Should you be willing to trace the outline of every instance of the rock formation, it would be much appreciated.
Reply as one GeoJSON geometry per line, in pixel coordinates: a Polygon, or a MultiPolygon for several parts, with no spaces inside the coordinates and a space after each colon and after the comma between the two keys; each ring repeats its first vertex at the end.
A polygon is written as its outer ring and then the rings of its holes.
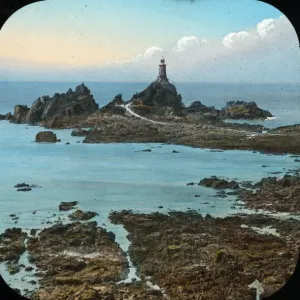
{"type": "Polygon", "coordinates": [[[25,123],[26,121],[26,117],[30,109],[26,106],[28,105],[16,105],[14,108],[14,113],[11,119],[10,118],[10,122],[19,124],[21,123],[25,123]]]}
{"type": "Polygon", "coordinates": [[[10,112],[4,115],[2,114],[0,114],[0,120],[10,120],[12,118],[12,114],[10,112]]]}
{"type": "Polygon", "coordinates": [[[55,143],[59,141],[56,136],[56,134],[55,134],[51,131],[41,131],[43,132],[39,132],[36,136],[36,142],[42,142],[55,143]]]}
{"type": "Polygon", "coordinates": [[[79,115],[87,115],[92,113],[98,110],[99,106],[95,101],[88,88],[83,84],[77,86],[74,92],[71,88],[65,93],[60,94],[56,92],[53,97],[45,96],[40,97],[35,101],[30,109],[26,106],[19,105],[15,106],[13,118],[12,118],[11,122],[18,123],[26,123],[30,125],[37,125],[41,121],[46,120],[49,118],[59,116],[65,116],[69,117],[79,115]]]}
{"type": "Polygon", "coordinates": [[[181,115],[184,105],[182,102],[182,98],[180,94],[178,94],[175,86],[166,80],[162,80],[160,81],[156,81],[150,84],[146,89],[141,92],[134,95],[130,101],[131,101],[134,106],[131,108],[136,111],[139,111],[143,108],[148,108],[148,111],[162,115],[169,114],[181,115]]]}
{"type": "Polygon", "coordinates": [[[220,116],[224,118],[235,119],[265,119],[269,117],[273,117],[273,116],[269,111],[259,108],[255,102],[235,101],[231,101],[226,104],[225,108],[221,109],[220,114],[220,116]]]}
{"type": "Polygon", "coordinates": [[[113,114],[119,114],[121,115],[125,113],[125,108],[118,106],[119,105],[124,105],[125,103],[126,102],[122,99],[122,95],[120,94],[119,94],[115,96],[113,100],[106,105],[100,109],[100,113],[104,113],[112,115],[113,114]]]}

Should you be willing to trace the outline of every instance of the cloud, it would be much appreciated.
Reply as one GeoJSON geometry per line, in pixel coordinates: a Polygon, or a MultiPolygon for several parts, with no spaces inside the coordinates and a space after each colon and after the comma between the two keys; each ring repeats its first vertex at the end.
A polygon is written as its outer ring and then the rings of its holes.
{"type": "Polygon", "coordinates": [[[196,36],[184,36],[178,40],[176,44],[173,48],[173,51],[176,52],[183,52],[188,50],[192,48],[199,47],[203,44],[204,44],[208,42],[206,39],[199,40],[196,36]]]}
{"type": "Polygon", "coordinates": [[[258,22],[257,28],[257,32],[260,36],[264,37],[271,31],[275,29],[275,20],[272,18],[268,19],[266,19],[259,23],[258,22]]]}
{"type": "Polygon", "coordinates": [[[232,48],[234,44],[235,44],[242,41],[243,42],[244,42],[251,39],[255,39],[256,37],[252,35],[248,32],[244,31],[239,31],[241,32],[234,33],[230,33],[223,38],[223,45],[228,48],[232,48]]]}
{"type": "MultiPolygon", "coordinates": [[[[209,40],[199,36],[187,35],[180,37],[174,43],[167,46],[154,45],[147,48],[141,53],[125,60],[109,61],[105,64],[91,67],[77,66],[72,68],[61,65],[59,69],[54,64],[52,70],[49,65],[42,68],[16,63],[14,68],[9,69],[9,74],[15,78],[20,74],[26,78],[25,73],[28,68],[30,76],[36,76],[33,80],[48,79],[53,76],[53,80],[57,80],[58,73],[63,79],[68,78],[78,81],[87,80],[112,81],[143,81],[148,82],[154,80],[157,75],[159,62],[162,56],[166,59],[168,76],[171,81],[238,81],[242,80],[263,81],[279,81],[283,80],[300,81],[300,56],[297,35],[292,25],[284,15],[277,19],[265,19],[249,29],[229,33],[222,38],[214,40],[209,40]]],[[[8,64],[0,63],[0,77],[6,76],[5,69],[8,64]]]]}

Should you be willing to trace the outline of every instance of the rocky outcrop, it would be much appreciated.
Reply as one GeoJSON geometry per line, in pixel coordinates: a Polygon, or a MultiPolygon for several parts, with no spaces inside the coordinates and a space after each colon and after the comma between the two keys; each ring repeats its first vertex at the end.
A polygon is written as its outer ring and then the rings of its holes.
{"type": "Polygon", "coordinates": [[[34,125],[38,123],[42,118],[43,113],[50,100],[50,97],[48,96],[41,96],[43,97],[39,97],[32,105],[26,117],[26,123],[30,125],[34,125]]]}
{"type": "Polygon", "coordinates": [[[133,110],[138,109],[142,106],[146,107],[150,107],[149,112],[160,114],[173,114],[178,115],[182,114],[182,110],[184,106],[182,102],[182,98],[180,94],[178,94],[175,86],[167,81],[164,80],[160,81],[156,81],[150,84],[146,89],[141,92],[136,94],[132,97],[131,101],[133,105],[132,108],[133,110]]]}
{"type": "Polygon", "coordinates": [[[220,114],[221,118],[236,119],[265,119],[269,117],[273,117],[273,116],[269,111],[259,108],[255,102],[235,101],[231,101],[226,104],[225,108],[221,109],[220,114]]]}
{"type": "Polygon", "coordinates": [[[212,178],[205,178],[201,180],[198,184],[199,185],[216,189],[238,189],[239,187],[238,183],[234,181],[228,181],[224,179],[221,179],[215,176],[210,177],[212,178]]]}
{"type": "Polygon", "coordinates": [[[89,130],[85,130],[80,128],[76,128],[72,130],[71,135],[72,136],[77,136],[84,137],[88,135],[91,131],[89,130]]]}
{"type": "Polygon", "coordinates": [[[12,115],[9,111],[9,113],[5,114],[6,115],[0,114],[0,121],[3,120],[8,120],[8,121],[12,119],[12,115]]]}
{"type": "Polygon", "coordinates": [[[216,109],[214,106],[208,107],[200,102],[201,101],[195,101],[189,106],[185,108],[187,109],[185,109],[188,114],[209,114],[213,115],[218,116],[220,112],[220,110],[216,109]]]}
{"type": "Polygon", "coordinates": [[[90,222],[84,223],[76,222],[67,225],[58,224],[42,230],[37,237],[33,237],[29,238],[27,245],[30,261],[34,262],[41,274],[39,280],[40,288],[31,299],[67,299],[64,292],[69,291],[71,299],[115,299],[113,298],[97,298],[98,294],[91,290],[93,297],[77,297],[80,293],[81,285],[87,284],[94,286],[116,282],[125,278],[127,267],[125,255],[116,242],[112,239],[111,234],[104,229],[97,226],[97,222],[90,222]],[[47,292],[56,290],[56,296],[47,297],[47,292]]]}
{"type": "Polygon", "coordinates": [[[40,97],[36,100],[35,100],[30,109],[26,106],[17,105],[15,108],[13,117],[11,122],[20,123],[26,123],[30,125],[36,125],[40,122],[56,116],[64,116],[69,117],[81,115],[88,115],[98,110],[99,106],[95,101],[88,88],[83,84],[77,86],[74,92],[71,88],[65,93],[60,94],[56,92],[53,97],[45,96],[40,97]]]}
{"type": "Polygon", "coordinates": [[[85,212],[80,210],[76,210],[75,212],[69,215],[69,218],[72,220],[79,220],[83,221],[84,220],[88,220],[98,215],[96,212],[93,212],[89,211],[85,212]]]}
{"type": "Polygon", "coordinates": [[[0,262],[7,261],[16,263],[19,261],[20,255],[24,253],[26,249],[25,246],[25,240],[27,236],[27,233],[22,232],[22,228],[13,228],[11,229],[6,229],[5,232],[0,235],[0,262]]]}
{"type": "Polygon", "coordinates": [[[62,211],[67,211],[73,209],[78,203],[78,201],[73,201],[71,202],[61,202],[59,206],[59,210],[62,211]]]}
{"type": "Polygon", "coordinates": [[[36,136],[36,142],[40,142],[55,143],[58,141],[59,141],[56,136],[56,134],[55,134],[51,131],[41,131],[43,132],[39,132],[36,136]]]}
{"type": "Polygon", "coordinates": [[[18,123],[16,124],[25,123],[26,121],[26,117],[30,109],[26,106],[28,105],[16,105],[14,108],[14,113],[10,120],[11,123],[18,123]]]}
{"type": "Polygon", "coordinates": [[[250,194],[250,193],[241,194],[240,197],[243,202],[245,202],[246,206],[251,209],[261,209],[274,212],[279,212],[300,213],[300,175],[285,175],[280,180],[275,177],[264,178],[259,182],[252,186],[257,189],[256,191],[250,194]]]}
{"type": "Polygon", "coordinates": [[[115,96],[113,100],[106,105],[104,107],[100,108],[100,113],[103,113],[111,115],[116,114],[122,115],[125,113],[126,109],[117,105],[124,105],[125,103],[126,102],[122,99],[122,95],[120,94],[119,94],[115,96]]]}

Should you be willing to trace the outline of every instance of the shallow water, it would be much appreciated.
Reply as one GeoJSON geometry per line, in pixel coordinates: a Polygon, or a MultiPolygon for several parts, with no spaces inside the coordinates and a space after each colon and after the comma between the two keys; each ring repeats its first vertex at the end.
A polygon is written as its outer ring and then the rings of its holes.
{"type": "MultiPolygon", "coordinates": [[[[36,228],[41,229],[52,225],[41,222],[55,219],[54,214],[65,216],[69,213],[59,213],[58,208],[61,201],[79,201],[78,208],[99,212],[94,219],[99,225],[116,234],[116,240],[124,251],[128,251],[129,243],[126,230],[120,225],[114,225],[109,222],[108,216],[111,210],[132,209],[136,211],[148,213],[157,211],[166,212],[171,209],[185,211],[190,208],[216,216],[222,216],[230,213],[247,212],[249,210],[231,208],[235,197],[215,198],[213,189],[197,186],[185,186],[189,182],[198,182],[205,177],[214,175],[226,178],[250,181],[259,181],[262,177],[284,175],[271,175],[270,172],[286,171],[300,166],[290,155],[266,155],[249,151],[234,151],[212,152],[208,149],[198,149],[182,146],[165,145],[148,143],[144,144],[129,143],[125,144],[88,144],[76,143],[84,138],[70,136],[71,130],[53,130],[63,142],[54,144],[39,144],[34,142],[36,133],[44,129],[39,127],[11,124],[3,120],[0,124],[0,163],[2,175],[0,185],[0,232],[12,227],[20,227],[26,229],[36,228]],[[17,192],[13,185],[23,182],[40,186],[29,192],[17,192]],[[17,224],[8,216],[13,213],[20,217],[17,224]],[[150,147],[153,152],[136,152],[150,147]],[[173,149],[180,153],[172,153],[173,149]],[[262,164],[270,167],[263,168],[262,164]],[[164,206],[160,210],[157,206],[164,206]]],[[[13,287],[21,288],[28,286],[29,278],[22,282],[23,272],[11,277],[5,270],[5,266],[1,265],[0,271],[6,281],[13,287]]],[[[129,278],[135,278],[135,269],[131,267],[129,278]]]]}

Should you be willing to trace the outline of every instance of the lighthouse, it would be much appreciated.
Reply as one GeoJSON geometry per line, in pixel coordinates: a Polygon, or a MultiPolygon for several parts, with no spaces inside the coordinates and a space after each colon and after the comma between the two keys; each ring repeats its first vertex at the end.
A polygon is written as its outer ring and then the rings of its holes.
{"type": "Polygon", "coordinates": [[[161,59],[161,63],[159,65],[159,74],[157,80],[159,82],[163,81],[167,81],[168,83],[168,79],[166,73],[166,68],[165,59],[161,59]]]}

